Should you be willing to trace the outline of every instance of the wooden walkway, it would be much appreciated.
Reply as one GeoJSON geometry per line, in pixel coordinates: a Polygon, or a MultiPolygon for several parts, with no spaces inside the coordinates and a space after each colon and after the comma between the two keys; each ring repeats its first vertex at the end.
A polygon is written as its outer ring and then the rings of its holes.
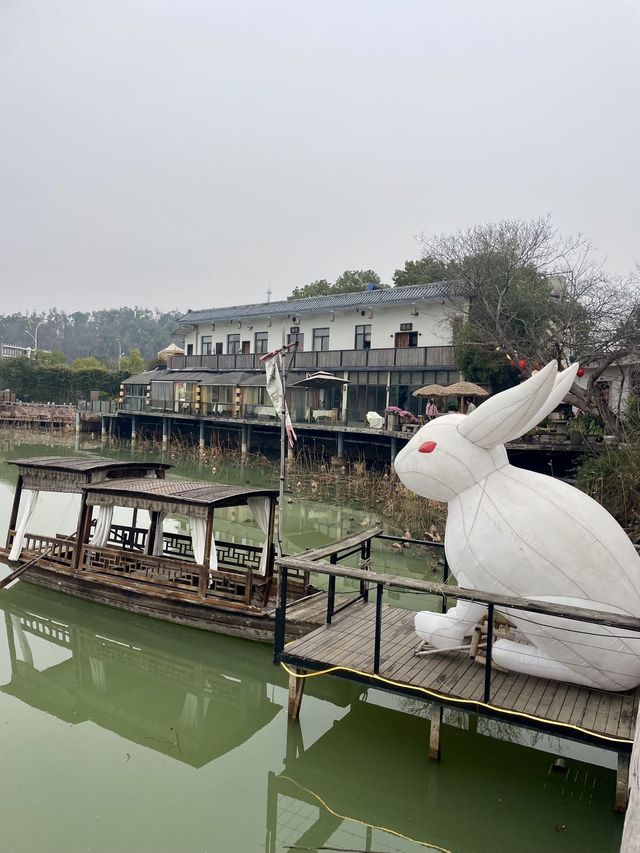
{"type": "Polygon", "coordinates": [[[375,618],[375,604],[357,602],[345,611],[335,615],[331,625],[324,625],[306,636],[287,644],[281,657],[281,662],[307,670],[320,670],[336,667],[351,670],[350,676],[385,687],[394,690],[438,700],[444,704],[456,705],[509,718],[521,725],[548,730],[583,740],[596,741],[619,751],[631,749],[640,700],[640,687],[626,693],[613,693],[517,673],[492,671],[490,705],[483,703],[485,667],[471,659],[466,652],[435,653],[422,658],[414,654],[418,641],[414,628],[414,612],[386,605],[382,606],[381,654],[379,676],[373,673],[375,618]]]}

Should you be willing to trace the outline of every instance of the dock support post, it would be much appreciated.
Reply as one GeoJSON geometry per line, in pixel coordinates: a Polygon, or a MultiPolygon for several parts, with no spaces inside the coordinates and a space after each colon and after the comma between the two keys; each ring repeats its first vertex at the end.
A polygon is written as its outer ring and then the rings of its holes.
{"type": "Polygon", "coordinates": [[[627,808],[629,799],[629,782],[630,760],[630,754],[620,752],[617,756],[616,792],[615,799],[615,810],[618,812],[625,812],[627,808]]]}
{"type": "Polygon", "coordinates": [[[342,431],[337,434],[337,456],[340,460],[344,458],[344,451],[345,435],[342,431]]]}
{"type": "Polygon", "coordinates": [[[429,760],[439,762],[441,754],[441,729],[442,725],[443,709],[441,705],[434,705],[431,710],[430,721],[429,750],[429,760]]]}
{"type": "Polygon", "coordinates": [[[134,445],[137,440],[137,431],[136,416],[132,414],[131,419],[131,444],[134,445]]]}
{"type": "Polygon", "coordinates": [[[75,432],[77,437],[80,433],[81,431],[81,416],[79,411],[76,411],[75,416],[75,432]]]}
{"type": "Polygon", "coordinates": [[[248,424],[242,424],[241,431],[241,458],[246,459],[248,452],[248,424]]]}
{"type": "Polygon", "coordinates": [[[106,416],[102,415],[101,418],[101,436],[103,440],[104,440],[107,434],[107,420],[106,416]]]}
{"type": "MultiPolygon", "coordinates": [[[[298,719],[305,686],[306,678],[298,678],[292,674],[289,678],[288,705],[288,714],[290,719],[298,719]]],[[[295,673],[303,673],[303,670],[296,668],[295,673]]]]}
{"type": "Polygon", "coordinates": [[[162,417],[162,445],[163,449],[166,449],[168,444],[170,428],[170,419],[166,417],[162,417]]]}
{"type": "Polygon", "coordinates": [[[398,447],[397,438],[394,436],[391,437],[390,454],[390,464],[393,469],[394,461],[398,451],[398,447]]]}
{"type": "MultiPolygon", "coordinates": [[[[205,449],[205,422],[201,418],[199,425],[199,450],[202,451],[205,449]]],[[[164,441],[164,435],[163,438],[164,441]]]]}
{"type": "Polygon", "coordinates": [[[287,441],[287,460],[292,461],[294,461],[295,456],[294,455],[294,449],[292,445],[287,441]]]}
{"type": "Polygon", "coordinates": [[[346,425],[348,422],[348,395],[349,385],[347,384],[349,377],[348,371],[343,371],[343,378],[345,382],[342,388],[342,410],[341,415],[342,423],[346,425]]]}

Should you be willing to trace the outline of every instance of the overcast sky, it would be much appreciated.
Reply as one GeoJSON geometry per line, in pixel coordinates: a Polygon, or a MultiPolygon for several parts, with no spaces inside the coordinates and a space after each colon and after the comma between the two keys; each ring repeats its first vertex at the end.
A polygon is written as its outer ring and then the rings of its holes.
{"type": "Polygon", "coordinates": [[[445,232],[486,220],[551,214],[563,233],[583,232],[593,240],[611,271],[624,274],[640,257],[640,4],[634,0],[288,0],[0,0],[0,312],[57,306],[72,311],[135,304],[183,309],[264,300],[270,282],[274,299],[286,297],[294,286],[319,278],[333,279],[346,268],[373,268],[388,282],[395,268],[420,254],[415,237],[421,232],[445,232]]]}

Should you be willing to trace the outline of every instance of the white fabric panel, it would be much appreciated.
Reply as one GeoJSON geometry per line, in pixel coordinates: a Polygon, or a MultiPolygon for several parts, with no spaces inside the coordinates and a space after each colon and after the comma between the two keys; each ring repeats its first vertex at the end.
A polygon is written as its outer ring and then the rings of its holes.
{"type": "MultiPolygon", "coordinates": [[[[200,565],[204,565],[206,536],[206,519],[189,517],[191,532],[194,556],[195,561],[200,565]]],[[[218,562],[214,531],[212,529],[211,544],[209,562],[209,569],[215,572],[218,568],[218,562]]]]}
{"type": "Polygon", "coordinates": [[[90,543],[98,547],[103,547],[107,544],[112,522],[114,509],[113,505],[102,505],[98,507],[98,512],[96,524],[94,531],[90,539],[90,543]]]}
{"type": "Polygon", "coordinates": [[[206,523],[205,519],[189,517],[189,520],[191,532],[193,552],[195,561],[200,565],[204,564],[206,532],[206,523]]]}
{"type": "Polygon", "coordinates": [[[31,519],[37,503],[39,494],[39,490],[24,490],[23,495],[27,495],[21,518],[18,524],[8,559],[11,561],[18,561],[22,550],[26,529],[31,519]]]}
{"type": "Polygon", "coordinates": [[[152,553],[153,556],[162,556],[163,552],[163,525],[168,513],[165,511],[159,511],[158,514],[152,553]]]}
{"type": "Polygon", "coordinates": [[[266,537],[263,546],[259,567],[259,574],[264,576],[266,574],[269,551],[269,543],[268,539],[269,527],[270,505],[270,499],[266,497],[251,497],[247,499],[248,505],[252,512],[254,519],[266,537]]]}

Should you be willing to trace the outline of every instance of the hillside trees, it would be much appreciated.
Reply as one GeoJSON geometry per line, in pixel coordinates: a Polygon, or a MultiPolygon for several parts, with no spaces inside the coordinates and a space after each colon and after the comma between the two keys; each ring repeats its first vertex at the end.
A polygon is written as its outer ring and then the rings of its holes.
{"type": "Polygon", "coordinates": [[[55,308],[29,314],[19,313],[8,315],[0,315],[0,342],[25,346],[33,346],[29,333],[33,334],[37,324],[41,323],[38,332],[38,345],[40,349],[61,351],[69,362],[82,357],[94,356],[116,368],[120,350],[125,352],[135,347],[139,348],[144,359],[150,359],[172,339],[179,312],[165,312],[137,307],[124,307],[92,312],[78,312],[66,313],[55,308]]]}

